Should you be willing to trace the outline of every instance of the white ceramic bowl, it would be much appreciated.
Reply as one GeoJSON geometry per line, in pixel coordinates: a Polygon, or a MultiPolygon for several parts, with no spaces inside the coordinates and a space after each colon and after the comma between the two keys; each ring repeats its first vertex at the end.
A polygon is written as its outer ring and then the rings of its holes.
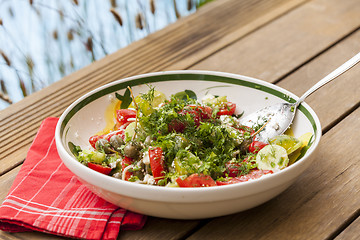
{"type": "Polygon", "coordinates": [[[259,80],[243,76],[225,73],[204,71],[187,71],[173,71],[145,74],[116,81],[92,91],[80,98],[67,108],[60,118],[56,130],[56,142],[59,155],[66,166],[92,191],[115,205],[137,212],[153,216],[178,219],[194,219],[214,217],[235,213],[257,206],[271,199],[282,192],[294,182],[312,162],[321,137],[321,128],[319,120],[314,111],[305,103],[299,106],[292,129],[296,137],[311,131],[314,136],[314,141],[304,157],[291,166],[277,173],[267,175],[259,179],[237,184],[203,188],[169,188],[139,184],[118,179],[98,173],[79,163],[73,156],[68,146],[68,141],[85,148],[89,147],[88,138],[105,127],[104,114],[115,92],[122,94],[127,86],[131,86],[135,96],[139,93],[147,92],[149,84],[169,96],[174,93],[188,89],[193,90],[197,95],[199,99],[208,92],[218,95],[226,95],[229,100],[237,103],[237,107],[244,111],[245,115],[265,106],[284,101],[293,101],[298,98],[293,94],[272,84],[259,80]]]}

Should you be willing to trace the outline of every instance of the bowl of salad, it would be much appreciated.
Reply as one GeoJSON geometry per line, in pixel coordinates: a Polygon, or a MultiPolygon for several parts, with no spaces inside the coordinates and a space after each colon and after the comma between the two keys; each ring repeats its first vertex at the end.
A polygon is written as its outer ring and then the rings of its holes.
{"type": "Polygon", "coordinates": [[[239,212],[259,205],[275,197],[291,185],[312,163],[321,137],[321,125],[316,113],[305,102],[300,105],[292,125],[286,132],[265,142],[258,141],[256,137],[266,123],[266,119],[247,127],[241,123],[241,118],[265,106],[283,102],[294,102],[298,97],[286,90],[272,84],[256,79],[244,76],[220,72],[184,70],[152,73],[126,78],[110,83],[92,91],[77,100],[67,108],[61,116],[57,125],[55,136],[58,152],[63,162],[88,188],[101,197],[114,204],[132,211],[152,216],[177,219],[195,219],[215,217],[239,212]]]}

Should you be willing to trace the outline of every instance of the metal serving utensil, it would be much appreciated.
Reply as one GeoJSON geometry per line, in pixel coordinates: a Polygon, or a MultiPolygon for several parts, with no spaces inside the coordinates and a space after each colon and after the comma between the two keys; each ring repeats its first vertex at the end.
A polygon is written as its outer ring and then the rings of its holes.
{"type": "Polygon", "coordinates": [[[355,65],[360,61],[360,53],[356,54],[356,55],[326,76],[318,82],[301,96],[295,103],[280,103],[266,107],[244,117],[245,118],[240,119],[240,124],[251,127],[257,124],[263,126],[262,130],[256,135],[256,140],[268,143],[268,140],[276,136],[284,133],[291,125],[298,107],[305,99],[307,97],[317,90],[323,86],[336,78],[348,70],[355,65]]]}

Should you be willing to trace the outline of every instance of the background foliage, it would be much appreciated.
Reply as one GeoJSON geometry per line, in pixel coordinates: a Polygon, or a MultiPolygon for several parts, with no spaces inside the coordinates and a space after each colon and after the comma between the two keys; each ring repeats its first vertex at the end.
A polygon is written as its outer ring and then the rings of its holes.
{"type": "Polygon", "coordinates": [[[176,21],[177,19],[194,12],[198,7],[212,0],[92,0],[15,0],[0,0],[0,110],[32,93],[97,60],[176,21]]]}

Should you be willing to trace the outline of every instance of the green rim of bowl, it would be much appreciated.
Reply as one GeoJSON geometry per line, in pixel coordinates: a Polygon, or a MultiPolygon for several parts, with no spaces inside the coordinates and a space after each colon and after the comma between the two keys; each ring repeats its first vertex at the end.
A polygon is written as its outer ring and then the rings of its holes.
{"type": "MultiPolygon", "coordinates": [[[[196,74],[188,73],[178,73],[174,74],[163,74],[159,75],[145,76],[133,79],[126,81],[122,81],[104,88],[86,97],[75,105],[65,116],[60,129],[60,134],[62,135],[65,128],[70,119],[81,109],[88,104],[99,98],[103,96],[126,88],[129,86],[131,87],[151,83],[158,82],[190,80],[196,80],[217,82],[226,83],[247,87],[263,91],[270,94],[280,98],[286,101],[291,103],[295,102],[295,99],[273,88],[268,87],[263,85],[238,78],[234,78],[223,76],[217,75],[213,75],[194,73],[196,74]]],[[[301,104],[298,108],[307,118],[310,122],[314,130],[315,135],[317,133],[317,127],[315,121],[310,112],[301,104]]]]}

